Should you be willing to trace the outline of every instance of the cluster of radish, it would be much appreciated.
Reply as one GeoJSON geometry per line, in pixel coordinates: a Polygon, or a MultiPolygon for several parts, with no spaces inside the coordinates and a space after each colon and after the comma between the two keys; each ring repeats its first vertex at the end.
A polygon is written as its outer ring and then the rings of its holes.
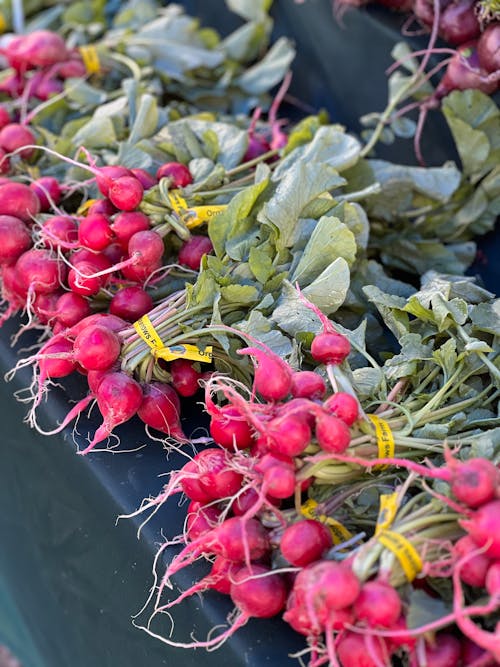
{"type": "MultiPolygon", "coordinates": [[[[263,345],[240,349],[238,353],[251,356],[256,366],[251,392],[225,376],[212,375],[205,383],[205,405],[210,417],[209,431],[214,444],[200,451],[179,470],[172,473],[160,496],[145,502],[133,516],[158,508],[171,497],[182,493],[189,500],[184,535],[164,543],[157,555],[155,569],[167,546],[182,543],[184,548],[168,562],[151,594],[155,608],[144,629],[152,634],[162,614],[195,593],[212,590],[229,596],[237,611],[228,629],[205,641],[181,642],[156,632],[167,644],[179,647],[217,647],[250,619],[280,615],[294,630],[308,638],[310,666],[327,664],[337,667],[378,667],[390,665],[394,656],[404,657],[412,667],[493,666],[500,657],[498,636],[477,626],[462,609],[461,582],[490,597],[487,607],[477,608],[475,613],[486,615],[500,607],[499,571],[500,537],[495,527],[500,506],[500,471],[492,462],[477,458],[461,463],[449,456],[443,468],[431,468],[401,458],[390,462],[426,477],[448,481],[455,499],[448,502],[462,510],[464,535],[456,541],[447,562],[456,579],[456,608],[452,617],[412,632],[406,624],[408,586],[396,589],[383,571],[362,581],[355,566],[356,549],[335,545],[325,518],[304,518],[300,507],[313,480],[302,473],[310,444],[324,454],[370,468],[388,461],[381,459],[367,461],[349,456],[350,429],[363,415],[356,396],[343,392],[330,393],[320,372],[295,370],[263,345]],[[170,580],[181,570],[201,558],[208,560],[210,569],[204,577],[172,599],[170,580]],[[447,627],[454,623],[463,632],[461,636],[447,627]],[[213,396],[223,397],[222,405],[215,404],[213,396]]],[[[315,363],[329,367],[340,365],[350,352],[349,341],[330,327],[314,337],[310,352],[315,363]]]]}

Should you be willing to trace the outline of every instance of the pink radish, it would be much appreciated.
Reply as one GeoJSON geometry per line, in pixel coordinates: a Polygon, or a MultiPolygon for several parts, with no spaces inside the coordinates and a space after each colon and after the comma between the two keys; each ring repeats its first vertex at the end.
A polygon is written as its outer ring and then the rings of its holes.
{"type": "Polygon", "coordinates": [[[115,237],[125,250],[127,250],[130,239],[136,232],[148,230],[151,226],[149,217],[139,211],[125,211],[119,213],[115,216],[111,225],[111,228],[115,237]]]}
{"type": "Polygon", "coordinates": [[[137,286],[121,288],[112,298],[109,307],[109,312],[118,316],[127,321],[134,322],[147,313],[153,308],[153,299],[145,290],[137,286]]]}
{"type": "Polygon", "coordinates": [[[480,64],[483,69],[490,73],[494,73],[500,70],[500,22],[495,22],[488,25],[480,36],[477,43],[477,51],[480,64]]]}
{"type": "MultiPolygon", "coordinates": [[[[178,395],[174,389],[168,384],[156,382],[152,382],[144,385],[143,390],[144,397],[137,414],[142,421],[149,426],[178,440],[182,441],[186,439],[180,423],[180,403],[178,395]]],[[[206,497],[205,492],[202,496],[206,497]]]]}
{"type": "Polygon", "coordinates": [[[299,415],[290,413],[275,418],[268,422],[266,426],[265,435],[270,451],[287,456],[292,458],[301,454],[311,442],[311,430],[307,422],[299,415]]]}
{"type": "Polygon", "coordinates": [[[36,149],[32,147],[27,147],[36,144],[36,139],[32,131],[25,126],[18,123],[11,123],[4,126],[0,131],[0,145],[8,154],[19,149],[19,155],[24,159],[28,159],[34,155],[36,149]]]}
{"type": "Polygon", "coordinates": [[[202,535],[207,533],[216,527],[221,515],[221,510],[214,506],[209,505],[205,505],[197,501],[191,501],[188,508],[186,523],[186,533],[189,541],[193,541],[197,539],[202,535]]]}
{"type": "MultiPolygon", "coordinates": [[[[460,577],[463,582],[471,586],[479,588],[484,587],[488,570],[492,560],[482,553],[476,553],[470,556],[467,561],[467,567],[460,568],[460,577]]],[[[455,544],[453,550],[454,555],[458,561],[468,554],[477,551],[477,546],[470,536],[466,535],[459,539],[455,544]]]]}
{"type": "Polygon", "coordinates": [[[296,398],[321,399],[326,392],[326,383],[320,375],[312,371],[297,371],[292,374],[291,395],[296,398]]]}
{"type": "Polygon", "coordinates": [[[178,257],[179,263],[195,271],[199,271],[203,255],[210,254],[213,250],[213,246],[211,241],[208,237],[200,235],[193,235],[190,239],[184,242],[179,251],[178,257]]]}
{"type": "Polygon", "coordinates": [[[48,250],[38,249],[32,249],[27,251],[19,257],[16,263],[15,268],[19,283],[23,287],[25,291],[31,290],[37,293],[50,293],[57,289],[66,276],[66,269],[65,265],[52,255],[48,250]]]}
{"type": "Polygon", "coordinates": [[[171,362],[170,367],[170,371],[172,379],[172,383],[175,389],[181,396],[186,397],[194,396],[200,388],[199,382],[202,377],[202,373],[198,372],[194,367],[192,362],[186,359],[176,359],[171,362]]]}
{"type": "Polygon", "coordinates": [[[193,182],[192,176],[188,168],[181,163],[175,162],[168,162],[161,165],[156,172],[156,178],[158,181],[162,178],[168,178],[170,182],[169,186],[173,188],[185,187],[193,182]]]}
{"type": "Polygon", "coordinates": [[[75,220],[69,216],[55,215],[44,220],[40,229],[40,234],[46,248],[51,248],[56,249],[61,248],[62,250],[69,249],[74,247],[78,237],[78,226],[75,220]]]}
{"type": "Polygon", "coordinates": [[[249,567],[244,565],[233,576],[233,582],[230,589],[230,594],[233,601],[245,617],[269,618],[278,614],[284,607],[287,595],[286,585],[282,577],[278,574],[273,574],[270,569],[260,565],[253,564],[249,567]]]}
{"type": "Polygon", "coordinates": [[[41,211],[45,212],[51,210],[52,203],[56,205],[60,202],[62,195],[61,189],[58,181],[56,178],[49,176],[45,176],[39,178],[31,183],[29,187],[33,190],[39,199],[41,211]]]}
{"type": "Polygon", "coordinates": [[[402,604],[399,595],[390,584],[375,580],[364,583],[355,602],[353,607],[354,613],[358,620],[363,621],[370,627],[384,627],[388,628],[394,625],[400,616],[402,609],[402,604]]]}
{"type": "Polygon", "coordinates": [[[67,292],[59,297],[56,305],[57,319],[60,323],[66,327],[71,327],[73,326],[86,317],[91,314],[91,310],[89,302],[83,297],[72,292],[67,292]]]}
{"type": "Polygon", "coordinates": [[[32,243],[31,234],[23,221],[16,217],[9,215],[0,215],[0,265],[6,264],[11,265],[15,263],[21,255],[31,247],[32,243]]]}
{"type": "Polygon", "coordinates": [[[13,216],[18,218],[25,222],[31,222],[40,211],[40,203],[38,198],[28,185],[11,181],[13,182],[0,184],[0,214],[13,216]]]}
{"type": "Polygon", "coordinates": [[[133,176],[122,176],[112,181],[109,187],[107,196],[116,208],[123,211],[133,211],[138,207],[142,200],[144,190],[140,181],[133,176]]]}
{"type": "Polygon", "coordinates": [[[254,375],[254,388],[265,400],[272,401],[277,401],[282,400],[288,396],[290,392],[292,383],[292,369],[286,362],[277,355],[268,351],[267,352],[255,347],[250,347],[237,350],[238,354],[247,355],[251,355],[257,359],[257,362],[254,375]]]}
{"type": "Polygon", "coordinates": [[[387,664],[386,656],[387,652],[384,645],[383,640],[375,637],[371,642],[361,634],[351,632],[347,632],[342,635],[339,641],[336,648],[341,667],[379,667],[387,664]]]}
{"type": "Polygon", "coordinates": [[[75,360],[79,363],[87,370],[105,370],[110,368],[118,358],[121,348],[120,340],[116,334],[108,328],[98,325],[91,325],[82,330],[75,339],[73,351],[75,360]]]}
{"type": "Polygon", "coordinates": [[[500,559],[500,531],[498,528],[498,518],[500,515],[500,500],[493,500],[479,507],[470,519],[459,521],[460,525],[466,530],[474,542],[480,547],[490,544],[484,553],[491,558],[500,559]]]}
{"type": "Polygon", "coordinates": [[[316,520],[306,519],[292,524],[286,528],[282,535],[280,542],[280,549],[283,556],[290,564],[298,567],[302,567],[320,559],[326,550],[332,546],[332,537],[329,529],[323,524],[316,520]]]}
{"type": "Polygon", "coordinates": [[[96,251],[102,250],[107,247],[113,238],[113,232],[111,228],[111,223],[108,217],[101,214],[90,214],[80,222],[78,233],[78,239],[81,246],[96,251]]]}
{"type": "Polygon", "coordinates": [[[343,392],[339,392],[329,397],[324,403],[323,407],[344,422],[347,426],[351,426],[359,417],[359,404],[356,398],[350,394],[343,392]]]}
{"type": "Polygon", "coordinates": [[[316,421],[315,436],[322,450],[331,453],[343,453],[349,447],[351,438],[349,428],[344,421],[323,411],[318,413],[316,421]]]}
{"type": "MultiPolygon", "coordinates": [[[[433,644],[425,643],[425,657],[427,667],[456,667],[460,660],[461,650],[460,641],[454,635],[445,632],[441,632],[436,635],[433,644]]],[[[419,667],[418,657],[415,650],[410,655],[410,667],[419,667]]]]}
{"type": "Polygon", "coordinates": [[[224,405],[217,413],[212,416],[209,428],[210,434],[216,443],[225,448],[231,450],[249,448],[253,441],[253,430],[238,409],[230,405],[224,405]]]}
{"type": "Polygon", "coordinates": [[[129,171],[137,178],[143,187],[144,190],[148,190],[158,183],[155,177],[145,170],[141,168],[133,168],[129,171]]]}

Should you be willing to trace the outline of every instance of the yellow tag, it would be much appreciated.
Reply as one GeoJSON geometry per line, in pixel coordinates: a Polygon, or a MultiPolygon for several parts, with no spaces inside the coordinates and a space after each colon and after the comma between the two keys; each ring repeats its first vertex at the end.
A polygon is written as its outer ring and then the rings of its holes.
{"type": "Polygon", "coordinates": [[[189,210],[185,220],[187,228],[192,228],[209,221],[227,209],[227,205],[214,205],[210,206],[199,206],[193,207],[189,210]],[[194,215],[193,218],[190,217],[191,211],[194,215]]]}
{"type": "Polygon", "coordinates": [[[169,201],[172,208],[176,213],[180,214],[186,211],[188,207],[186,200],[181,195],[179,190],[173,189],[168,192],[169,201]]]}
{"type": "Polygon", "coordinates": [[[335,545],[340,544],[352,538],[353,536],[351,532],[342,524],[338,521],[324,514],[317,516],[314,511],[318,504],[314,499],[308,499],[301,507],[301,512],[306,518],[320,521],[328,525],[332,536],[332,541],[335,545]]]}
{"type": "MultiPolygon", "coordinates": [[[[376,415],[367,415],[374,425],[376,434],[378,449],[378,458],[393,458],[395,453],[395,444],[393,435],[389,425],[386,421],[376,415]]],[[[384,469],[388,467],[387,465],[376,466],[379,469],[384,469]]]]}
{"type": "Polygon", "coordinates": [[[378,535],[378,539],[380,543],[394,554],[398,560],[408,580],[412,581],[422,569],[423,566],[422,561],[418,552],[408,539],[399,533],[392,531],[385,530],[378,535]]]}
{"type": "Polygon", "coordinates": [[[212,346],[207,346],[204,350],[200,350],[196,345],[188,344],[179,344],[169,347],[163,347],[155,352],[155,357],[170,361],[181,358],[196,361],[208,363],[212,362],[212,346]]]}
{"type": "Polygon", "coordinates": [[[89,199],[81,205],[77,210],[77,215],[82,215],[86,214],[88,210],[92,205],[98,201],[100,201],[97,199],[89,199]]]}
{"type": "Polygon", "coordinates": [[[164,347],[161,339],[155,329],[150,319],[146,314],[133,324],[133,325],[139,335],[148,345],[152,349],[156,352],[160,350],[164,347]]]}
{"type": "Polygon", "coordinates": [[[99,72],[101,68],[99,56],[96,47],[92,45],[82,45],[79,49],[82,59],[88,74],[93,74],[99,72]]]}
{"type": "Polygon", "coordinates": [[[395,492],[391,494],[382,494],[380,497],[379,513],[375,530],[375,535],[379,534],[386,529],[389,528],[393,521],[397,512],[398,506],[397,500],[399,494],[395,492]]]}
{"type": "Polygon", "coordinates": [[[0,12],[0,33],[4,33],[7,29],[8,28],[8,24],[3,13],[0,12]]]}

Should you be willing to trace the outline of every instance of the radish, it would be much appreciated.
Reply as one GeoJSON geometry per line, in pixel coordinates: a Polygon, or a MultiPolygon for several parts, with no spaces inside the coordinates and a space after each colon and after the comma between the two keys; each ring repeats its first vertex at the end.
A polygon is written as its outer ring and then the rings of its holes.
{"type": "Polygon", "coordinates": [[[29,249],[19,257],[15,265],[15,269],[20,286],[24,289],[26,293],[30,290],[36,293],[48,293],[52,292],[58,288],[65,277],[66,273],[66,269],[65,265],[51,254],[50,251],[42,249],[29,249]]]}
{"type": "Polygon", "coordinates": [[[233,582],[230,589],[230,596],[244,617],[269,618],[278,614],[284,607],[287,595],[286,585],[282,577],[278,574],[273,574],[269,568],[259,565],[253,564],[249,567],[244,565],[232,576],[233,582]]]}
{"type": "Polygon", "coordinates": [[[59,340],[50,341],[44,346],[42,355],[38,362],[40,371],[39,386],[43,384],[47,378],[61,378],[69,375],[76,370],[76,361],[71,358],[72,352],[72,342],[64,338],[59,340]]]}
{"type": "Polygon", "coordinates": [[[187,166],[177,162],[168,162],[161,165],[156,172],[156,178],[158,181],[162,178],[169,178],[169,187],[176,188],[185,187],[193,182],[192,176],[187,166]]]}
{"type": "Polygon", "coordinates": [[[145,290],[137,286],[121,288],[112,298],[109,307],[109,312],[127,321],[134,322],[147,313],[153,308],[153,299],[145,290]]]}
{"type": "Polygon", "coordinates": [[[98,252],[92,251],[86,248],[80,248],[71,254],[70,261],[73,266],[79,266],[80,263],[88,263],[93,265],[97,270],[102,271],[109,269],[112,265],[109,260],[103,252],[98,252]]]}
{"type": "Polygon", "coordinates": [[[116,179],[126,176],[130,176],[131,174],[130,170],[122,166],[116,165],[105,165],[97,169],[95,175],[96,183],[99,190],[106,198],[109,192],[109,188],[116,179]]]}
{"type": "Polygon", "coordinates": [[[334,332],[326,332],[315,335],[311,345],[311,354],[316,361],[326,364],[332,364],[336,365],[341,364],[350,353],[350,344],[347,338],[341,334],[334,332]]]}
{"type": "Polygon", "coordinates": [[[68,275],[68,285],[73,293],[86,297],[94,296],[98,294],[104,282],[100,277],[92,277],[96,272],[96,266],[89,262],[78,262],[77,267],[69,270],[68,275]]]}
{"type": "Polygon", "coordinates": [[[79,333],[75,339],[73,350],[75,360],[79,363],[87,370],[105,370],[110,368],[118,358],[120,353],[121,347],[120,340],[115,332],[106,327],[98,325],[89,325],[79,333]]]}
{"type": "Polygon", "coordinates": [[[497,90],[499,83],[498,70],[494,73],[490,74],[485,70],[481,66],[475,42],[462,45],[458,48],[456,54],[452,57],[447,66],[445,73],[435,91],[435,98],[439,99],[454,90],[477,89],[488,95],[492,94],[497,90]]]}
{"type": "Polygon", "coordinates": [[[211,436],[218,445],[230,450],[248,448],[254,442],[254,434],[252,429],[239,410],[231,405],[226,405],[219,409],[217,413],[212,416],[209,427],[211,436]]]}
{"type": "Polygon", "coordinates": [[[159,431],[170,435],[176,439],[182,441],[186,440],[180,422],[180,405],[179,398],[175,390],[168,384],[156,382],[152,382],[143,386],[143,391],[144,397],[137,414],[142,421],[149,426],[159,431]]]}
{"type": "Polygon", "coordinates": [[[326,392],[326,383],[320,375],[312,371],[297,371],[292,374],[292,380],[290,393],[295,398],[307,398],[313,400],[323,398],[326,392]]]}
{"type": "Polygon", "coordinates": [[[276,465],[266,469],[263,474],[263,478],[262,487],[266,494],[272,498],[281,499],[290,498],[295,493],[296,483],[295,472],[289,468],[276,465]]]}
{"type": "Polygon", "coordinates": [[[349,447],[351,439],[349,428],[344,421],[333,415],[320,411],[316,420],[315,435],[317,442],[323,451],[331,453],[343,453],[349,447]]]}
{"type": "Polygon", "coordinates": [[[479,38],[477,44],[477,53],[481,67],[488,72],[494,73],[500,70],[500,23],[497,22],[489,24],[479,38]]]}
{"type": "Polygon", "coordinates": [[[36,30],[23,36],[16,49],[16,59],[33,67],[47,67],[66,60],[69,54],[64,39],[57,33],[47,30],[36,30]]]}
{"type": "MultiPolygon", "coordinates": [[[[211,500],[231,496],[237,493],[241,487],[243,478],[241,474],[237,473],[229,466],[230,460],[227,453],[223,450],[212,448],[208,448],[198,453],[188,465],[189,471],[195,474],[196,482],[205,497],[211,500]]],[[[183,485],[183,488],[188,496],[188,494],[183,485]]],[[[182,469],[185,470],[186,466],[182,469]]]]}
{"type": "Polygon", "coordinates": [[[145,170],[141,168],[133,168],[129,170],[139,181],[143,187],[144,190],[148,190],[157,184],[157,180],[150,173],[145,170]]]}
{"type": "Polygon", "coordinates": [[[136,414],[141,404],[143,396],[141,386],[134,380],[123,372],[108,373],[101,382],[96,393],[97,403],[103,418],[103,424],[97,429],[91,442],[84,450],[80,450],[77,454],[84,455],[90,451],[100,442],[108,437],[116,426],[127,421],[136,414]]]}
{"type": "MultiPolygon", "coordinates": [[[[484,587],[487,573],[492,560],[482,553],[476,553],[468,558],[467,563],[467,567],[462,567],[460,571],[460,577],[463,582],[471,586],[479,588],[484,587]]],[[[466,535],[459,539],[455,544],[453,550],[454,555],[458,561],[467,554],[471,554],[477,550],[477,546],[470,536],[466,535]]]]}
{"type": "Polygon", "coordinates": [[[38,320],[42,324],[52,324],[57,314],[56,305],[58,300],[61,295],[61,291],[57,291],[45,294],[40,293],[36,295],[31,305],[31,307],[38,320]]]}
{"type": "Polygon", "coordinates": [[[29,186],[36,194],[40,202],[40,210],[43,212],[49,211],[54,203],[56,205],[60,202],[62,195],[61,189],[57,179],[50,176],[44,176],[46,177],[41,177],[29,184],[29,186]]]}
{"type": "Polygon", "coordinates": [[[32,243],[31,234],[23,221],[16,217],[9,215],[0,215],[0,265],[11,265],[15,263],[21,255],[31,247],[32,243]]]}
{"type": "Polygon", "coordinates": [[[109,187],[108,193],[108,197],[114,206],[118,209],[124,211],[132,211],[138,207],[142,200],[144,190],[140,181],[133,176],[122,176],[112,181],[109,187]]]}
{"type": "Polygon", "coordinates": [[[64,85],[62,81],[58,79],[46,76],[43,76],[39,82],[34,86],[33,95],[43,101],[47,101],[51,97],[59,94],[64,91],[64,85]]]}
{"type": "Polygon", "coordinates": [[[129,263],[125,266],[121,267],[121,271],[126,278],[133,280],[143,281],[147,279],[152,272],[161,266],[161,261],[164,251],[164,245],[162,237],[156,232],[151,230],[136,232],[130,239],[128,245],[129,263]]]}
{"type": "Polygon", "coordinates": [[[103,215],[109,217],[110,217],[118,212],[109,199],[98,199],[93,201],[87,210],[87,216],[95,214],[103,215]]]}
{"type": "Polygon", "coordinates": [[[221,516],[221,510],[214,506],[210,505],[205,505],[197,501],[191,501],[188,508],[186,522],[186,534],[189,541],[195,540],[215,528],[221,516]]]}
{"type": "Polygon", "coordinates": [[[290,564],[298,567],[302,567],[320,559],[324,552],[332,546],[332,537],[329,529],[323,524],[316,520],[306,519],[292,524],[286,528],[282,535],[280,542],[280,549],[283,556],[290,564]]]}
{"type": "Polygon", "coordinates": [[[341,667],[379,667],[382,665],[387,665],[387,651],[382,639],[374,637],[370,643],[368,637],[352,632],[346,632],[341,637],[337,645],[337,654],[340,661],[341,667]]]}
{"type": "Polygon", "coordinates": [[[11,123],[4,126],[0,131],[0,145],[7,153],[11,153],[19,149],[19,155],[24,159],[28,159],[35,154],[36,149],[32,147],[22,149],[26,146],[31,146],[36,143],[35,137],[31,130],[25,126],[18,123],[11,123]]]}
{"type": "Polygon", "coordinates": [[[0,129],[7,125],[11,122],[11,118],[9,113],[5,106],[0,105],[0,129]]]}
{"type": "MultiPolygon", "coordinates": [[[[440,37],[450,44],[459,45],[476,38],[480,32],[480,26],[474,8],[475,3],[474,0],[456,0],[452,2],[440,0],[440,10],[438,28],[438,33],[440,37]]],[[[431,27],[435,21],[434,8],[434,0],[415,0],[413,10],[416,16],[425,24],[431,27]]]]}
{"type": "Polygon", "coordinates": [[[349,607],[354,603],[360,592],[360,582],[348,565],[331,561],[322,560],[307,566],[299,572],[294,583],[294,590],[298,604],[307,604],[316,614],[349,607]]]}
{"type": "Polygon", "coordinates": [[[11,181],[13,182],[0,184],[0,214],[13,216],[18,218],[25,222],[31,222],[40,211],[40,203],[38,198],[28,185],[11,181]]]}
{"type": "Polygon", "coordinates": [[[199,462],[195,460],[191,460],[182,467],[182,477],[180,481],[180,485],[184,494],[191,500],[204,504],[211,502],[213,499],[209,492],[201,484],[199,478],[199,462]]]}
{"type": "Polygon", "coordinates": [[[68,334],[74,338],[76,338],[81,331],[90,326],[99,325],[107,328],[115,332],[119,332],[128,326],[128,323],[116,316],[108,313],[95,313],[86,317],[76,324],[69,330],[68,334]]]}
{"type": "Polygon", "coordinates": [[[111,225],[111,228],[115,237],[125,250],[128,250],[128,244],[131,238],[136,232],[148,230],[151,226],[149,217],[140,211],[125,211],[119,213],[115,216],[111,225]]]}
{"type": "Polygon", "coordinates": [[[78,240],[81,246],[97,251],[104,250],[113,238],[113,232],[111,228],[111,223],[109,218],[101,214],[90,214],[80,222],[78,233],[78,240]]]}
{"type": "Polygon", "coordinates": [[[305,419],[304,421],[300,415],[287,414],[274,418],[266,425],[265,436],[267,439],[269,450],[292,458],[301,454],[311,442],[311,430],[305,419]]]}
{"type": "Polygon", "coordinates": [[[255,369],[253,387],[266,401],[277,401],[282,400],[287,397],[291,390],[292,378],[292,370],[290,366],[277,355],[269,351],[265,352],[255,347],[250,347],[237,350],[238,354],[247,355],[251,355],[257,359],[257,364],[255,369]]]}
{"type": "Polygon", "coordinates": [[[192,235],[190,239],[184,242],[179,251],[178,257],[179,263],[195,271],[199,271],[202,258],[206,254],[210,254],[213,250],[213,246],[211,241],[208,237],[200,235],[192,235]]]}
{"type": "Polygon", "coordinates": [[[359,417],[359,404],[356,398],[350,394],[343,392],[338,392],[327,399],[323,404],[324,408],[344,422],[347,426],[351,426],[359,417]]]}
{"type": "Polygon", "coordinates": [[[370,627],[392,627],[398,619],[402,610],[402,606],[399,594],[390,584],[375,580],[364,583],[353,606],[354,613],[358,620],[363,621],[370,627]]]}
{"type": "Polygon", "coordinates": [[[500,559],[500,530],[498,530],[498,518],[500,515],[500,500],[492,500],[478,508],[471,518],[466,520],[459,520],[460,525],[466,530],[474,542],[480,547],[490,544],[484,553],[492,558],[500,559]]]}
{"type": "Polygon", "coordinates": [[[172,384],[177,392],[184,397],[189,397],[195,395],[200,388],[199,382],[202,377],[202,373],[199,372],[194,368],[193,363],[186,359],[176,359],[171,362],[170,367],[170,371],[172,379],[172,384]]]}
{"type": "Polygon", "coordinates": [[[485,585],[486,589],[491,597],[497,599],[500,603],[500,561],[496,561],[489,566],[485,580],[485,585]]]}
{"type": "MultiPolygon", "coordinates": [[[[460,641],[452,634],[445,632],[440,632],[435,637],[433,644],[425,643],[425,653],[426,667],[456,667],[460,660],[461,650],[460,641]]],[[[410,655],[410,667],[420,667],[420,663],[416,651],[413,651],[410,655]]]]}
{"type": "Polygon", "coordinates": [[[259,495],[255,489],[249,487],[237,495],[237,497],[231,502],[231,510],[235,516],[242,516],[251,512],[254,507],[256,507],[260,499],[259,495]]]}
{"type": "Polygon", "coordinates": [[[8,174],[11,168],[11,165],[9,157],[7,157],[7,153],[4,149],[0,147],[0,174],[8,174]]]}
{"type": "Polygon", "coordinates": [[[61,249],[69,249],[75,246],[78,236],[78,226],[75,220],[68,216],[58,215],[47,218],[42,224],[40,230],[40,234],[46,248],[61,249]]]}

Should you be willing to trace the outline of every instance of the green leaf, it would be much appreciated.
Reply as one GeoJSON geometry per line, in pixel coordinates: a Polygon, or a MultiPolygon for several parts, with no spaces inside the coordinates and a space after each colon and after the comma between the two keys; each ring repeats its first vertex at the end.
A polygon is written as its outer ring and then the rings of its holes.
{"type": "Polygon", "coordinates": [[[240,330],[251,335],[268,347],[282,358],[287,358],[292,352],[293,348],[290,339],[275,328],[269,318],[263,316],[261,312],[257,310],[252,310],[247,320],[241,322],[235,325],[240,330]]]}
{"type": "Polygon", "coordinates": [[[276,41],[265,55],[253,66],[249,68],[240,76],[236,78],[235,82],[249,95],[260,95],[279,83],[283,78],[291,63],[295,56],[295,50],[290,40],[286,38],[282,37],[276,40],[276,41]]]}
{"type": "Polygon", "coordinates": [[[106,148],[117,141],[114,125],[111,119],[106,117],[100,118],[93,118],[76,132],[73,138],[74,146],[84,146],[90,150],[98,148],[106,148]]]}
{"type": "Polygon", "coordinates": [[[265,18],[272,4],[272,0],[226,0],[226,3],[230,10],[248,21],[257,21],[265,18]]]}
{"type": "Polygon", "coordinates": [[[406,299],[395,295],[391,295],[387,294],[374,285],[368,285],[363,288],[363,291],[370,302],[374,304],[379,311],[385,323],[391,332],[399,339],[409,332],[410,321],[408,314],[403,311],[406,305],[406,299]]]}
{"type": "Polygon", "coordinates": [[[260,292],[255,286],[249,285],[238,285],[235,284],[220,288],[221,294],[223,300],[230,304],[234,304],[238,306],[243,305],[247,306],[255,304],[260,299],[260,292]]]}
{"type": "Polygon", "coordinates": [[[432,623],[450,614],[453,610],[451,604],[447,603],[440,597],[432,597],[420,589],[412,589],[410,593],[410,602],[406,617],[408,629],[414,629],[432,623]]]}
{"type": "Polygon", "coordinates": [[[344,258],[339,257],[327,267],[323,271],[315,280],[303,289],[304,296],[317,306],[319,307],[322,312],[328,315],[337,310],[344,302],[350,282],[350,273],[348,264],[344,258]]]}
{"type": "Polygon", "coordinates": [[[143,94],[140,98],[134,123],[127,141],[132,145],[144,138],[152,136],[157,129],[159,117],[158,107],[156,98],[149,94],[143,94]]]}
{"type": "Polygon", "coordinates": [[[308,165],[301,160],[293,165],[280,181],[275,193],[265,205],[258,216],[258,220],[265,224],[271,224],[279,230],[279,236],[277,244],[278,249],[292,246],[296,224],[302,211],[306,205],[320,194],[342,183],[342,179],[335,170],[323,165],[317,164],[308,165]]]}
{"type": "Polygon", "coordinates": [[[270,246],[267,251],[261,247],[251,247],[249,254],[249,265],[251,270],[255,277],[260,283],[265,284],[273,274],[275,270],[273,264],[273,259],[270,250],[270,246]]]}
{"type": "Polygon", "coordinates": [[[470,318],[475,329],[492,334],[496,336],[500,336],[500,299],[497,299],[490,303],[481,303],[470,308],[470,318]]]}
{"type": "Polygon", "coordinates": [[[318,333],[322,328],[321,322],[311,309],[307,308],[300,299],[297,291],[289,281],[283,280],[282,291],[276,307],[272,313],[271,318],[280,328],[291,336],[295,336],[299,333],[303,332],[318,333]]]}
{"type": "Polygon", "coordinates": [[[356,242],[353,234],[337,217],[324,216],[318,222],[304,250],[300,261],[291,278],[292,283],[298,282],[302,286],[307,285],[316,278],[330,264],[339,257],[344,258],[349,266],[353,264],[356,254],[356,242]]]}

